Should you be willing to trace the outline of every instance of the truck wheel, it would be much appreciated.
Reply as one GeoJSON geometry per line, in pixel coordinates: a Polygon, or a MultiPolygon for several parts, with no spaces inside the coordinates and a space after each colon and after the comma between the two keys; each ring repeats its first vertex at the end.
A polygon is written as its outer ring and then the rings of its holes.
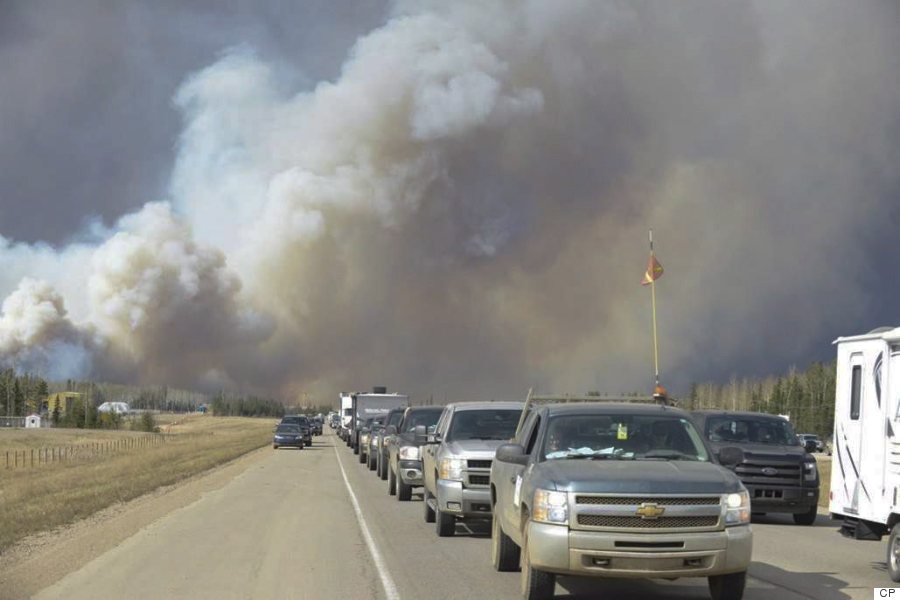
{"type": "Polygon", "coordinates": [[[273,449],[277,449],[276,450],[278,449],[278,445],[273,445],[273,449]]]}
{"type": "Polygon", "coordinates": [[[492,543],[492,562],[495,569],[499,572],[509,572],[518,570],[520,562],[520,549],[510,537],[505,534],[500,526],[498,518],[495,513],[492,522],[492,533],[491,537],[492,543]]]}
{"type": "Polygon", "coordinates": [[[386,459],[383,456],[379,458],[379,476],[381,480],[386,480],[388,476],[387,471],[388,467],[386,463],[386,459]]]}
{"type": "Polygon", "coordinates": [[[363,452],[358,452],[358,462],[363,465],[366,461],[366,456],[363,452]]]}
{"type": "MultiPolygon", "coordinates": [[[[532,568],[528,556],[528,541],[526,536],[520,556],[521,572],[520,579],[523,598],[526,600],[548,600],[553,598],[555,589],[556,578],[555,574],[542,571],[532,568]]],[[[714,600],[721,600],[718,597],[714,600]]],[[[734,600],[740,600],[738,597],[734,600]]]]}
{"type": "Polygon", "coordinates": [[[894,582],[900,582],[900,523],[894,525],[889,536],[887,547],[887,564],[889,575],[894,582]]]}
{"type": "Polygon", "coordinates": [[[746,580],[746,571],[742,572],[708,577],[708,582],[710,593],[712,600],[740,600],[743,596],[746,580]]]}
{"type": "Polygon", "coordinates": [[[388,480],[388,495],[392,496],[396,495],[396,476],[393,470],[388,466],[389,475],[388,480]]]}
{"type": "Polygon", "coordinates": [[[397,477],[397,495],[398,501],[410,501],[412,494],[412,486],[405,484],[400,477],[397,477]]]}
{"type": "Polygon", "coordinates": [[[439,537],[451,537],[455,535],[455,519],[453,515],[441,511],[439,507],[439,503],[436,502],[435,516],[436,532],[439,537]]]}
{"type": "Polygon", "coordinates": [[[794,520],[795,524],[800,525],[811,525],[815,523],[817,515],[817,506],[813,505],[807,513],[796,513],[792,515],[794,520]]]}
{"type": "Polygon", "coordinates": [[[367,459],[367,463],[368,469],[373,472],[376,468],[376,466],[375,457],[369,455],[367,459]]]}
{"type": "Polygon", "coordinates": [[[436,518],[434,508],[433,510],[429,504],[431,497],[427,489],[423,489],[423,497],[424,515],[424,519],[426,523],[434,523],[436,518]]]}

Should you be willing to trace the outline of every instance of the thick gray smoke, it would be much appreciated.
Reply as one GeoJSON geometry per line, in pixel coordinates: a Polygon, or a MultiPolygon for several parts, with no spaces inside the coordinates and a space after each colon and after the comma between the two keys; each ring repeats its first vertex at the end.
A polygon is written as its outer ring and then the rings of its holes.
{"type": "Polygon", "coordinates": [[[479,2],[400,2],[384,25],[356,41],[336,79],[298,90],[290,76],[241,45],[185,80],[174,100],[185,120],[167,199],[123,218],[94,246],[83,244],[62,249],[4,244],[3,262],[16,261],[0,323],[0,349],[7,360],[74,376],[94,375],[178,384],[328,394],[378,383],[435,398],[520,397],[530,385],[545,390],[647,390],[652,372],[648,290],[638,285],[647,259],[646,229],[655,228],[658,255],[667,272],[658,284],[662,378],[676,389],[695,379],[821,356],[828,339],[869,323],[875,240],[892,230],[900,185],[900,14],[893,3],[852,4],[608,2],[479,2]]]}

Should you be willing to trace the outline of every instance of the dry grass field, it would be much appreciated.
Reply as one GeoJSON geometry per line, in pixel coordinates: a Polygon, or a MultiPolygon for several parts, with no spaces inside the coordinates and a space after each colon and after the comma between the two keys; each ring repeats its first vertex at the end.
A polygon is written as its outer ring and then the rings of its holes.
{"type": "MultiPolygon", "coordinates": [[[[0,550],[29,535],[76,521],[112,504],[128,500],[216,466],[269,443],[276,420],[233,417],[216,417],[201,415],[161,415],[158,421],[167,438],[166,443],[147,447],[135,447],[87,459],[53,463],[25,469],[5,469],[0,462],[0,550]]],[[[7,451],[99,442],[134,437],[158,435],[127,431],[42,429],[36,430],[0,430],[0,461],[7,451]]]]}

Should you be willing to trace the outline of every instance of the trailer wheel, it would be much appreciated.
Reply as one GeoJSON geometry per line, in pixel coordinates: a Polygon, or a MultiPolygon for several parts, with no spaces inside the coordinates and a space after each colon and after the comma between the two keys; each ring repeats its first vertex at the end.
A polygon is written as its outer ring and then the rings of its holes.
{"type": "Polygon", "coordinates": [[[817,516],[817,506],[813,505],[806,513],[797,513],[793,514],[793,519],[796,525],[811,525],[815,523],[817,516]]]}
{"type": "Polygon", "coordinates": [[[888,540],[887,549],[887,564],[889,575],[894,582],[900,582],[900,522],[893,526],[888,540]]]}

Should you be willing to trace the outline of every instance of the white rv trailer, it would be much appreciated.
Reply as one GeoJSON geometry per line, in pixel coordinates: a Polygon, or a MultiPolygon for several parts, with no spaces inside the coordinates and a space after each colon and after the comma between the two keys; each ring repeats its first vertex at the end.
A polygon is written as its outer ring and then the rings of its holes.
{"type": "Polygon", "coordinates": [[[353,415],[353,394],[341,392],[340,395],[340,418],[341,428],[339,434],[344,441],[348,441],[348,434],[353,415]]]}
{"type": "Polygon", "coordinates": [[[840,533],[857,539],[880,540],[883,535],[889,535],[887,550],[888,571],[894,581],[900,581],[900,466],[900,328],[882,327],[863,335],[838,338],[834,343],[837,348],[836,396],[829,512],[833,518],[844,520],[840,533]]]}

